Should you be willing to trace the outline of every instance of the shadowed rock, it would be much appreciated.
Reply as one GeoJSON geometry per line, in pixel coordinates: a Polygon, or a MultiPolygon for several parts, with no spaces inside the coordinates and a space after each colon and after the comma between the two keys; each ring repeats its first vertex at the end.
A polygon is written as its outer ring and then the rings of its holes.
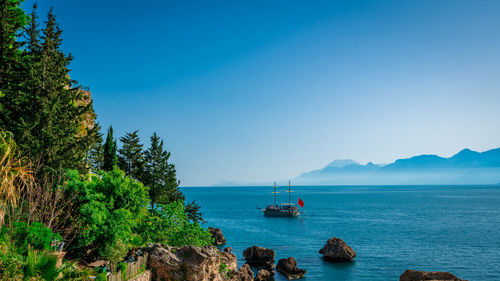
{"type": "Polygon", "coordinates": [[[219,228],[208,227],[209,232],[210,232],[212,237],[214,240],[214,245],[218,246],[221,245],[226,244],[226,240],[222,232],[219,228]]]}
{"type": "Polygon", "coordinates": [[[275,272],[264,269],[260,269],[257,274],[255,280],[256,281],[270,281],[274,280],[273,275],[274,277],[274,273],[275,272]]]}
{"type": "Polygon", "coordinates": [[[261,247],[257,246],[253,246],[246,249],[243,253],[245,259],[248,264],[253,267],[265,268],[270,270],[274,268],[275,254],[274,250],[261,247]]]}
{"type": "Polygon", "coordinates": [[[326,260],[335,262],[340,261],[351,261],[356,255],[355,251],[345,243],[342,239],[333,237],[327,241],[323,248],[318,252],[324,256],[322,257],[326,260]]]}
{"type": "Polygon", "coordinates": [[[400,277],[399,281],[455,281],[468,281],[459,278],[452,274],[448,272],[432,272],[424,271],[406,270],[400,277]]]}
{"type": "Polygon", "coordinates": [[[284,275],[289,279],[287,280],[303,278],[304,274],[305,276],[306,270],[298,268],[296,260],[292,257],[290,257],[286,259],[280,259],[276,267],[276,270],[284,275]]]}
{"type": "Polygon", "coordinates": [[[254,276],[253,272],[248,264],[244,264],[233,277],[231,280],[232,281],[253,281],[254,279],[253,275],[254,276]]]}

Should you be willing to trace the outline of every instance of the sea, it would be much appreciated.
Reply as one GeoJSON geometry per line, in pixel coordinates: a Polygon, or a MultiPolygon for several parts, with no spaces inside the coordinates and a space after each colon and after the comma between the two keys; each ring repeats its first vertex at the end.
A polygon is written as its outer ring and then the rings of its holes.
{"type": "MultiPolygon", "coordinates": [[[[276,263],[280,258],[295,257],[299,267],[307,270],[304,280],[375,281],[399,280],[399,276],[407,269],[430,271],[448,271],[465,280],[483,281],[500,280],[500,185],[477,185],[469,186],[293,186],[292,201],[296,203],[299,197],[304,201],[303,214],[297,218],[266,218],[260,208],[273,203],[272,187],[254,186],[222,187],[182,187],[187,200],[196,200],[202,207],[204,226],[220,227],[228,243],[222,247],[231,247],[238,258],[238,267],[245,263],[242,252],[248,247],[255,245],[273,249],[276,253],[276,263]],[[324,261],[319,251],[330,237],[341,238],[358,253],[353,262],[333,263],[324,261]]],[[[280,187],[278,197],[280,203],[288,202],[287,187],[280,187]]],[[[275,280],[287,280],[283,275],[276,273],[275,280]]]]}

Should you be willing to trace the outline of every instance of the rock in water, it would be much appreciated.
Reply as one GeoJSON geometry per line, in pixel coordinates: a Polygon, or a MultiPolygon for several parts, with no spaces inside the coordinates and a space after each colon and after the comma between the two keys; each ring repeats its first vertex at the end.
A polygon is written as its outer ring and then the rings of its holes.
{"type": "Polygon", "coordinates": [[[353,259],[356,255],[355,251],[345,243],[342,239],[333,237],[327,241],[323,248],[318,252],[323,255],[323,259],[330,261],[349,261],[353,259]]]}
{"type": "Polygon", "coordinates": [[[459,278],[452,274],[448,272],[432,272],[424,271],[406,270],[400,277],[400,281],[423,281],[427,280],[438,281],[468,281],[459,278]]]}
{"type": "Polygon", "coordinates": [[[270,281],[274,280],[273,275],[274,277],[274,273],[273,271],[269,271],[265,269],[260,269],[257,274],[255,280],[256,281],[270,281]]]}
{"type": "MultiPolygon", "coordinates": [[[[166,280],[175,281],[179,280],[194,281],[220,281],[229,280],[232,275],[236,275],[236,256],[229,251],[221,252],[214,246],[195,247],[195,246],[176,247],[166,246],[159,244],[154,244],[145,249],[149,254],[149,266],[153,274],[153,280],[166,280]]],[[[233,279],[238,281],[241,279],[233,279]]]]}
{"type": "Polygon", "coordinates": [[[226,244],[226,240],[222,232],[219,228],[208,227],[209,232],[210,232],[212,237],[214,240],[214,245],[218,246],[221,245],[226,244]]]}
{"type": "Polygon", "coordinates": [[[284,275],[289,279],[287,280],[303,278],[304,274],[305,276],[306,270],[298,268],[296,260],[292,257],[290,257],[286,259],[280,259],[276,267],[276,270],[284,275]]]}
{"type": "Polygon", "coordinates": [[[248,264],[244,264],[238,271],[238,272],[234,274],[231,280],[232,281],[253,281],[254,279],[253,275],[254,276],[253,272],[248,264]]]}
{"type": "Polygon", "coordinates": [[[274,268],[275,256],[274,250],[261,247],[257,246],[253,246],[246,249],[243,253],[246,261],[250,266],[263,268],[271,270],[274,268]]]}

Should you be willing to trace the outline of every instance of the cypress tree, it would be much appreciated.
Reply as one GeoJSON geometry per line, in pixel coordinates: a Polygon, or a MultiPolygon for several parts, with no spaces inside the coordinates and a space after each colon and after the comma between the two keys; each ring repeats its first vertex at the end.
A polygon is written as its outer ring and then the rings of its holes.
{"type": "Polygon", "coordinates": [[[102,170],[109,171],[113,170],[113,169],[117,164],[117,160],[116,149],[117,151],[116,141],[113,136],[113,130],[112,126],[110,126],[107,133],[106,142],[104,143],[103,150],[103,159],[102,170]]]}
{"type": "MultiPolygon", "coordinates": [[[[26,41],[25,49],[18,46],[17,52],[21,52],[22,62],[21,67],[9,69],[13,77],[21,77],[17,83],[17,90],[8,96],[5,104],[0,113],[0,125],[13,133],[22,153],[38,164],[37,176],[50,176],[67,169],[77,169],[83,172],[87,170],[86,161],[87,155],[96,138],[98,127],[94,124],[95,114],[92,107],[92,102],[86,94],[78,85],[76,81],[69,78],[69,66],[72,60],[71,55],[67,55],[61,50],[62,32],[58,25],[51,8],[48,14],[44,29],[40,32],[38,26],[35,6],[25,33],[26,41]]],[[[10,0],[6,2],[17,2],[10,0]]]]}
{"type": "Polygon", "coordinates": [[[143,165],[144,161],[143,156],[143,146],[140,142],[140,139],[138,135],[138,130],[131,133],[125,133],[127,134],[119,139],[122,143],[122,147],[117,151],[119,152],[118,159],[118,164],[119,168],[125,171],[126,175],[134,178],[139,179],[142,173],[143,165]]]}
{"type": "Polygon", "coordinates": [[[10,124],[14,124],[20,117],[17,111],[19,107],[19,102],[22,98],[20,94],[21,90],[19,86],[25,77],[23,77],[23,63],[25,57],[21,49],[25,43],[18,40],[27,20],[25,13],[20,6],[22,1],[12,0],[0,0],[0,127],[10,131],[15,134],[19,130],[16,125],[10,127],[10,124]]]}

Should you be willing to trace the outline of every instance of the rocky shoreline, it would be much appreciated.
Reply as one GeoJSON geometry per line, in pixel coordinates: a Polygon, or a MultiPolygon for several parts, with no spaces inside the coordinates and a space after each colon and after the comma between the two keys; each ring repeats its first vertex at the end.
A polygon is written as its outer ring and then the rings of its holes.
{"type": "MultiPolygon", "coordinates": [[[[152,281],[162,280],[213,281],[272,281],[277,271],[289,280],[303,278],[307,271],[298,267],[297,261],[292,257],[280,259],[275,266],[275,250],[253,245],[242,252],[246,262],[238,269],[236,255],[232,253],[232,249],[228,247],[220,251],[215,245],[200,247],[191,246],[179,247],[173,247],[160,244],[153,244],[143,250],[149,254],[148,266],[152,273],[152,281]]],[[[319,250],[326,262],[348,262],[353,260],[357,253],[340,238],[332,237],[325,244],[323,248],[319,250]]],[[[399,281],[424,281],[428,280],[439,281],[465,281],[448,272],[435,272],[407,270],[400,277],[399,281]]],[[[213,244],[220,245],[220,241],[226,241],[220,229],[214,229],[210,232],[219,240],[213,244]]]]}

